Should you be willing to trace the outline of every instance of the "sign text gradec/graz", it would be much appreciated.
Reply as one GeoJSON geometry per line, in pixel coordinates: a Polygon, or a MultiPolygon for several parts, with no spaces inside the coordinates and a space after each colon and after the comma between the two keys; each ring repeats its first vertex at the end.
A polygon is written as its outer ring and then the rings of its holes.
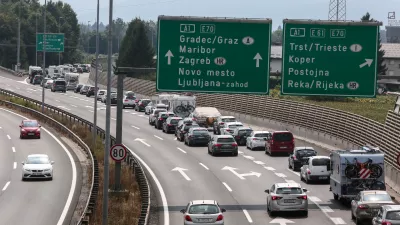
{"type": "Polygon", "coordinates": [[[261,94],[268,94],[270,53],[271,20],[267,19],[254,20],[246,19],[227,19],[205,18],[159,16],[159,27],[157,61],[157,91],[228,93],[261,94]]]}
{"type": "Polygon", "coordinates": [[[377,66],[377,58],[379,31],[379,22],[346,22],[312,21],[284,20],[284,33],[282,67],[282,78],[281,93],[285,95],[313,95],[332,96],[355,97],[376,97],[377,66]]]}

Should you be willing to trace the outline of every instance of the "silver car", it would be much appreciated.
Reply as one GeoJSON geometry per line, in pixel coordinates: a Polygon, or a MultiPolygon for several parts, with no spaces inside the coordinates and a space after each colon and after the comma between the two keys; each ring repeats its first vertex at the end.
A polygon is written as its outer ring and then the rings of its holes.
{"type": "Polygon", "coordinates": [[[185,209],[179,211],[184,214],[184,225],[191,225],[195,224],[208,225],[224,225],[224,217],[223,213],[227,210],[220,208],[218,203],[214,200],[195,200],[190,202],[185,209]]]}
{"type": "Polygon", "coordinates": [[[253,150],[257,148],[265,149],[265,144],[266,138],[271,136],[271,133],[268,131],[254,131],[249,135],[251,136],[247,137],[246,144],[247,149],[253,150]]]}
{"type": "Polygon", "coordinates": [[[368,190],[359,192],[355,198],[351,203],[351,216],[353,220],[355,220],[356,224],[360,224],[364,220],[371,221],[378,213],[378,212],[383,205],[396,205],[393,201],[391,196],[385,191],[377,190],[368,190]]]}
{"type": "Polygon", "coordinates": [[[24,162],[22,162],[22,179],[23,181],[27,179],[47,179],[52,180],[53,178],[53,167],[54,161],[50,161],[49,157],[47,155],[43,154],[31,154],[33,155],[28,155],[28,156],[24,162]]]}
{"type": "Polygon", "coordinates": [[[220,134],[225,135],[232,135],[234,131],[237,127],[243,127],[243,124],[240,122],[228,122],[224,124],[220,129],[220,134]]]}
{"type": "Polygon", "coordinates": [[[400,205],[385,205],[381,207],[381,208],[378,212],[377,216],[372,219],[372,225],[399,225],[400,223],[400,205]]]}
{"type": "Polygon", "coordinates": [[[269,189],[264,191],[268,194],[267,199],[267,210],[270,216],[274,216],[274,214],[278,212],[297,211],[302,212],[305,217],[309,216],[308,215],[308,202],[307,189],[303,189],[300,184],[296,183],[276,183],[269,189]]]}

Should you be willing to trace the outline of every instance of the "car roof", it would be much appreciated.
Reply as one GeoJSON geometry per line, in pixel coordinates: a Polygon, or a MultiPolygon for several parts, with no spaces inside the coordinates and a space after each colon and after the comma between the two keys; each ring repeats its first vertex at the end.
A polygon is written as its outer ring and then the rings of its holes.
{"type": "Polygon", "coordinates": [[[364,190],[366,191],[362,191],[359,193],[364,194],[389,194],[385,191],[379,190],[364,190]]]}
{"type": "Polygon", "coordinates": [[[142,101],[146,100],[147,101],[151,101],[151,99],[139,99],[142,101]]]}
{"type": "Polygon", "coordinates": [[[248,130],[248,129],[252,130],[252,128],[250,127],[246,127],[242,126],[244,127],[239,127],[236,129],[241,130],[248,130]]]}
{"type": "Polygon", "coordinates": [[[48,159],[48,155],[44,154],[31,154],[27,156],[28,158],[33,157],[47,157],[48,159]]]}
{"type": "Polygon", "coordinates": [[[221,119],[230,118],[232,118],[237,119],[233,116],[220,116],[221,119]]]}
{"type": "Polygon", "coordinates": [[[277,183],[274,185],[278,188],[291,187],[297,187],[301,188],[301,185],[297,183],[277,183]]]}
{"type": "Polygon", "coordinates": [[[220,138],[232,138],[233,139],[232,135],[214,135],[215,137],[220,138]]]}
{"type": "Polygon", "coordinates": [[[330,157],[328,156],[312,156],[307,158],[311,159],[330,159],[330,157]]]}
{"type": "Polygon", "coordinates": [[[208,132],[208,129],[203,127],[194,127],[190,129],[197,130],[207,130],[208,132]]]}
{"type": "Polygon", "coordinates": [[[312,147],[302,146],[300,147],[296,147],[294,148],[295,152],[297,150],[316,150],[312,147]]]}
{"type": "Polygon", "coordinates": [[[289,131],[273,131],[273,133],[292,133],[289,131]]]}
{"type": "Polygon", "coordinates": [[[384,206],[380,206],[385,210],[386,209],[388,211],[396,210],[400,210],[400,205],[382,205],[384,206]]]}
{"type": "Polygon", "coordinates": [[[169,117],[172,119],[182,119],[182,117],[169,117]]]}
{"type": "Polygon", "coordinates": [[[230,125],[236,125],[240,124],[243,125],[241,122],[228,122],[225,124],[230,125]]]}
{"type": "Polygon", "coordinates": [[[214,200],[192,200],[191,203],[191,205],[206,204],[212,204],[217,205],[218,203],[214,200]]]}
{"type": "Polygon", "coordinates": [[[268,131],[254,131],[254,134],[267,133],[271,133],[268,131]]]}

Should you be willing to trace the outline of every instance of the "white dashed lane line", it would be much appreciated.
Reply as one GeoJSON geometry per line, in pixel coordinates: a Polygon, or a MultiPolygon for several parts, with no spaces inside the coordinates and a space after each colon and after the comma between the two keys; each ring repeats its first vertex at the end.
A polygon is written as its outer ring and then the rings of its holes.
{"type": "Polygon", "coordinates": [[[259,165],[264,165],[265,163],[261,161],[252,161],[255,163],[259,165]]]}
{"type": "Polygon", "coordinates": [[[232,192],[232,189],[228,186],[229,185],[224,182],[222,182],[223,184],[229,192],[232,192]]]}
{"type": "Polygon", "coordinates": [[[131,127],[139,130],[140,128],[132,125],[131,127]]]}
{"type": "Polygon", "coordinates": [[[292,170],[288,168],[287,169],[287,170],[298,176],[300,176],[300,173],[292,170]]]}
{"type": "Polygon", "coordinates": [[[209,168],[202,163],[198,163],[207,170],[209,170],[209,168]]]}
{"type": "Polygon", "coordinates": [[[12,150],[15,154],[16,150],[15,147],[12,147],[12,150]]]}
{"type": "Polygon", "coordinates": [[[285,174],[281,173],[275,173],[275,175],[282,178],[286,178],[287,176],[285,174]]]}
{"type": "Polygon", "coordinates": [[[115,118],[111,118],[113,120],[117,120],[115,118]]]}
{"type": "Polygon", "coordinates": [[[16,169],[17,167],[17,162],[14,162],[13,167],[13,169],[16,169]]]}
{"type": "Polygon", "coordinates": [[[5,191],[9,185],[10,183],[10,181],[8,181],[3,188],[2,191],[5,191]]]}
{"type": "Polygon", "coordinates": [[[266,169],[270,171],[275,171],[275,169],[271,167],[263,167],[266,169]]]}
{"type": "Polygon", "coordinates": [[[254,160],[254,157],[252,156],[243,155],[243,157],[251,160],[254,160]]]}
{"type": "Polygon", "coordinates": [[[156,135],[153,136],[161,140],[162,140],[164,139],[156,135]]]}
{"type": "Polygon", "coordinates": [[[61,102],[59,100],[55,100],[57,102],[61,102]]]}
{"type": "Polygon", "coordinates": [[[10,141],[11,139],[10,135],[7,135],[7,137],[10,141]]]}
{"type": "Polygon", "coordinates": [[[71,104],[72,107],[76,107],[78,106],[74,105],[71,104]]]}
{"type": "Polygon", "coordinates": [[[243,213],[244,213],[249,223],[252,223],[253,222],[252,219],[246,209],[243,209],[243,213]]]}
{"type": "Polygon", "coordinates": [[[178,150],[184,153],[188,153],[182,149],[178,147],[177,148],[178,150]]]}

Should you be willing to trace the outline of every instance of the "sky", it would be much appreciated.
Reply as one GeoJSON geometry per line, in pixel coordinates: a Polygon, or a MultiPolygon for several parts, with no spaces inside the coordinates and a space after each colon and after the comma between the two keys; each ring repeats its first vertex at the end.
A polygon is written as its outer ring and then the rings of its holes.
{"type": "MultiPolygon", "coordinates": [[[[157,20],[158,15],[181,16],[222,17],[251,18],[268,18],[272,19],[274,31],[281,24],[283,19],[301,19],[324,20],[328,20],[329,4],[330,0],[224,0],[203,0],[199,1],[187,0],[113,0],[113,18],[121,17],[124,21],[129,21],[137,17],[146,20],[157,20]]],[[[388,21],[387,17],[389,12],[397,11],[396,19],[400,20],[400,0],[347,0],[347,12],[346,20],[359,20],[368,11],[373,18],[387,25],[388,21]]],[[[70,4],[77,14],[80,22],[93,24],[96,20],[96,14],[97,0],[65,0],[63,1],[70,4]]],[[[109,17],[109,0],[100,0],[100,21],[108,25],[109,17]]],[[[43,4],[45,0],[40,0],[43,4]]]]}

